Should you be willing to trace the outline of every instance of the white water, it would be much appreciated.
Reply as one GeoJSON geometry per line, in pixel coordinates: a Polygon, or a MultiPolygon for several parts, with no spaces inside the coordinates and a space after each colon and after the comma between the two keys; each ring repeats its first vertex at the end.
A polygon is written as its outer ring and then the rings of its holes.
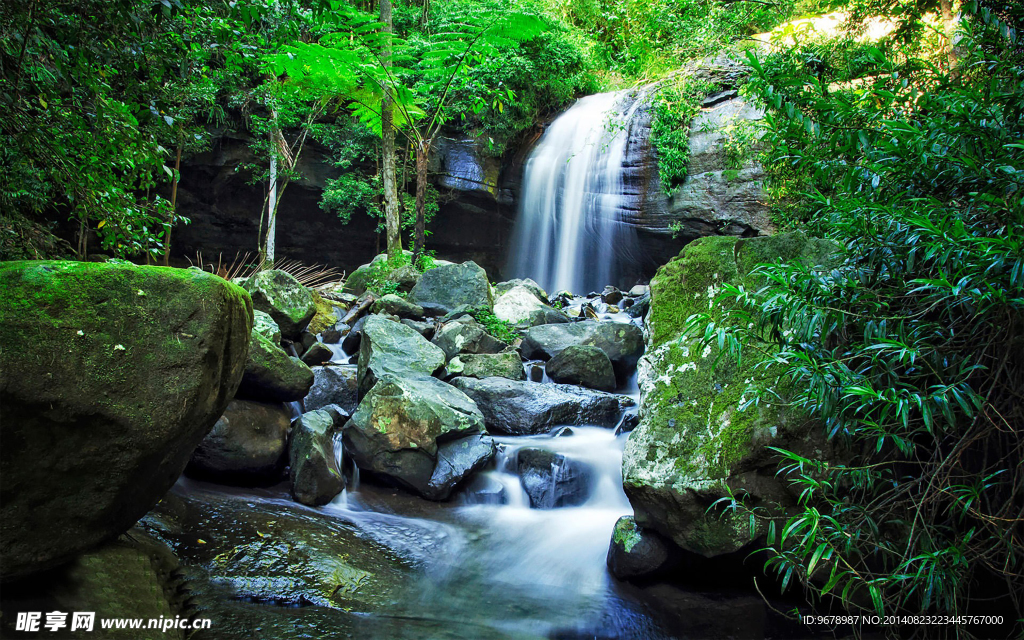
{"type": "Polygon", "coordinates": [[[531,278],[550,291],[568,290],[582,295],[610,284],[625,286],[630,283],[621,282],[621,266],[635,260],[637,245],[635,230],[621,219],[631,200],[624,185],[623,172],[633,119],[643,100],[632,90],[586,96],[580,99],[550,125],[531,154],[525,169],[520,208],[512,239],[508,270],[510,277],[531,278]]]}

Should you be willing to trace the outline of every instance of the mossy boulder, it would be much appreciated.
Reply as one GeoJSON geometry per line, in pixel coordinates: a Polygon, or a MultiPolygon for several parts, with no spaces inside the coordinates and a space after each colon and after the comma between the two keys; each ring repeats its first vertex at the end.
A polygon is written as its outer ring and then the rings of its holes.
{"type": "Polygon", "coordinates": [[[452,376],[460,375],[477,378],[500,377],[515,380],[525,380],[526,376],[522,361],[517,351],[511,348],[496,354],[460,354],[449,361],[446,368],[447,375],[452,376]]]}
{"type": "Polygon", "coordinates": [[[442,350],[428,341],[414,329],[379,315],[370,315],[363,326],[359,350],[358,369],[358,389],[361,397],[368,393],[379,378],[387,373],[400,376],[414,376],[431,375],[445,364],[445,355],[442,350]]]}
{"type": "Polygon", "coordinates": [[[731,492],[747,494],[750,506],[784,505],[792,501],[783,483],[776,477],[777,465],[766,444],[820,453],[824,443],[818,428],[799,412],[783,407],[788,391],[762,363],[763,355],[747,349],[741,363],[727,353],[717,360],[717,345],[701,348],[695,339],[682,337],[686,319],[695,313],[709,313],[717,323],[723,318],[723,305],[714,300],[724,283],[756,288],[763,284],[751,273],[757,264],[780,258],[822,264],[831,260],[835,249],[833,244],[794,233],[758,238],[705,237],[687,245],[680,255],[658,271],[651,283],[648,351],[640,361],[639,384],[641,389],[640,424],[629,436],[623,458],[623,485],[634,508],[637,525],[660,532],[687,551],[709,558],[735,552],[760,537],[760,528],[751,529],[748,519],[707,513],[708,506],[731,492]],[[768,387],[781,396],[783,403],[740,409],[755,389],[768,387]]]}
{"type": "Polygon", "coordinates": [[[308,366],[298,359],[290,356],[280,347],[254,329],[251,333],[249,351],[244,374],[238,393],[240,397],[267,402],[288,402],[301,400],[313,385],[314,379],[313,373],[308,366]]]}
{"type": "Polygon", "coordinates": [[[315,291],[310,291],[315,308],[315,312],[305,329],[309,334],[317,335],[322,333],[327,330],[332,328],[338,323],[339,319],[336,308],[331,302],[320,295],[315,291]]]}
{"type": "Polygon", "coordinates": [[[499,297],[511,290],[518,287],[523,287],[541,301],[545,303],[549,303],[547,293],[535,280],[528,278],[523,279],[515,279],[498,283],[493,286],[493,292],[494,296],[499,297]]]}
{"type": "Polygon", "coordinates": [[[286,452],[291,419],[288,411],[282,403],[267,403],[236,399],[230,403],[222,416],[194,452],[186,470],[190,476],[222,483],[245,486],[271,484],[280,480],[287,461],[286,452]]]}
{"type": "Polygon", "coordinates": [[[589,345],[571,345],[563,350],[547,362],[545,369],[550,378],[556,382],[568,384],[575,384],[594,389],[605,391],[614,391],[616,387],[615,373],[611,361],[603,350],[597,347],[589,345]]]}
{"type": "Polygon", "coordinates": [[[521,348],[525,358],[548,360],[558,355],[566,348],[573,345],[594,346],[605,352],[612,364],[618,381],[623,383],[635,369],[638,361],[644,350],[644,339],[642,330],[634,324],[609,321],[586,320],[567,324],[548,324],[535,326],[525,331],[521,348]]]}
{"type": "Polygon", "coordinates": [[[524,285],[517,285],[501,293],[494,302],[494,315],[500,319],[511,323],[521,328],[531,327],[537,325],[556,323],[567,323],[571,320],[566,314],[543,302],[534,290],[524,285]]]}
{"type": "Polygon", "coordinates": [[[617,578],[622,579],[640,578],[660,574],[671,568],[678,553],[671,542],[656,532],[638,527],[633,516],[624,516],[619,518],[614,527],[607,557],[607,563],[610,573],[617,578]]]}
{"type": "Polygon", "coordinates": [[[324,408],[329,405],[336,404],[349,413],[354,412],[358,405],[358,367],[354,365],[326,365],[313,367],[314,383],[304,400],[304,408],[308,411],[324,408]]]}
{"type": "Polygon", "coordinates": [[[421,306],[425,311],[433,315],[444,315],[464,305],[471,309],[484,308],[491,311],[493,304],[490,285],[485,270],[474,262],[468,261],[461,264],[449,264],[436,267],[425,272],[409,293],[409,301],[421,306]]]}
{"type": "Polygon", "coordinates": [[[292,432],[289,446],[290,478],[292,495],[300,503],[312,506],[320,506],[329,502],[344,489],[344,481],[338,462],[338,455],[340,451],[340,441],[336,444],[335,439],[338,432],[335,428],[335,419],[328,410],[318,410],[305,413],[296,422],[292,432]]]}
{"type": "Polygon", "coordinates": [[[245,281],[244,287],[251,295],[254,308],[269,314],[278,325],[284,338],[291,340],[298,339],[302,331],[307,327],[318,310],[312,292],[301,284],[294,276],[279,270],[268,270],[259,272],[245,281]]]}
{"type": "MultiPolygon", "coordinates": [[[[445,443],[484,433],[484,418],[474,402],[461,391],[433,377],[385,374],[361,401],[357,410],[343,430],[344,447],[359,467],[388,477],[430,499],[445,499],[458,482],[493,456],[493,445],[469,447],[477,456],[471,461],[445,465],[438,476],[439,451],[445,443]],[[461,474],[451,472],[450,467],[463,470],[461,474]]],[[[453,452],[447,451],[445,456],[449,461],[453,452]]]]}
{"type": "Polygon", "coordinates": [[[53,566],[122,533],[155,504],[179,476],[191,454],[222,413],[242,380],[252,325],[252,304],[244,290],[212,274],[180,269],[114,264],[27,261],[0,263],[0,403],[2,407],[0,467],[0,558],[5,579],[53,566]]]}
{"type": "Polygon", "coordinates": [[[460,354],[496,354],[506,350],[509,345],[491,336],[483,326],[467,315],[447,322],[438,327],[431,342],[441,349],[449,360],[460,354]]]}
{"type": "Polygon", "coordinates": [[[274,345],[280,346],[281,342],[281,332],[279,327],[270,315],[264,312],[258,310],[254,310],[254,316],[253,331],[268,339],[274,345]]]}
{"type": "Polygon", "coordinates": [[[400,318],[423,318],[425,314],[423,308],[395,294],[388,294],[375,301],[371,307],[371,312],[377,314],[384,314],[397,316],[400,318]]]}

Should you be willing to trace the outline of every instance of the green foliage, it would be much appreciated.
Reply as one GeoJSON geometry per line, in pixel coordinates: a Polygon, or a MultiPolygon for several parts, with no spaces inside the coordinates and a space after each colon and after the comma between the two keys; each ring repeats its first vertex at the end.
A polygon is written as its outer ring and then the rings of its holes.
{"type": "Polygon", "coordinates": [[[470,315],[485,328],[488,333],[494,337],[506,343],[511,344],[519,337],[512,323],[498,318],[490,309],[484,308],[470,310],[470,315]]]}
{"type": "MultiPolygon", "coordinates": [[[[1024,54],[1007,23],[977,3],[967,3],[954,66],[940,50],[939,62],[911,55],[915,47],[885,49],[848,44],[831,48],[873,62],[851,64],[847,54],[821,56],[820,46],[750,59],[755,71],[748,92],[767,108],[763,131],[770,182],[776,187],[797,177],[800,191],[783,191],[800,218],[844,247],[844,261],[825,272],[797,264],[764,264],[758,271],[769,284],[757,291],[725,286],[720,300],[730,303],[731,331],[692,316],[689,329],[734,352],[752,348],[772,353],[766,365],[782,369],[781,379],[797,391],[796,407],[822,420],[828,436],[844,451],[840,460],[812,459],[779,449],[781,473],[799,496],[797,514],[770,528],[770,562],[787,584],[799,578],[813,595],[838,597],[847,607],[885,615],[908,613],[971,613],[982,599],[1014,619],[1024,616],[1019,596],[1024,590],[1024,470],[1023,405],[1018,398],[1024,367],[1024,54]],[[799,62],[820,55],[819,67],[799,62]]],[[[770,391],[754,395],[750,404],[773,402],[770,391]]]]}
{"type": "Polygon", "coordinates": [[[663,82],[655,91],[652,101],[652,114],[650,140],[657,154],[659,173],[662,186],[666,193],[670,194],[682,184],[688,174],[690,122],[699,111],[702,101],[717,88],[714,84],[693,77],[685,76],[663,82]]]}

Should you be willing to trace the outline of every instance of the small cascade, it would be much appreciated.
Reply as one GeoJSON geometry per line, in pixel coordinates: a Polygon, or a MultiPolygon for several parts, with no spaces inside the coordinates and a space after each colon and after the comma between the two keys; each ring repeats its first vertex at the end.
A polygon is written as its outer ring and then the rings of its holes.
{"type": "Polygon", "coordinates": [[[610,284],[627,287],[636,277],[641,255],[633,223],[643,210],[650,186],[642,157],[648,156],[646,138],[649,117],[643,107],[646,94],[642,89],[591,95],[579,100],[549,126],[528,159],[525,170],[520,208],[513,235],[507,270],[510,277],[532,278],[550,291],[567,290],[582,294],[610,284]]]}

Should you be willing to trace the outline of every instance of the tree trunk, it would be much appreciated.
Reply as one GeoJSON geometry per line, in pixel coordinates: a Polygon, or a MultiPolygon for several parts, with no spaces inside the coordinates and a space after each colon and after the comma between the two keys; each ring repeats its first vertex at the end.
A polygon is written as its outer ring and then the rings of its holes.
{"type": "MultiPolygon", "coordinates": [[[[393,123],[393,100],[389,86],[386,85],[383,94],[381,108],[382,136],[382,181],[384,192],[385,221],[387,240],[387,252],[389,260],[397,258],[402,254],[400,230],[400,220],[396,179],[395,134],[393,123]]],[[[386,68],[391,66],[391,54],[390,35],[392,31],[392,9],[391,0],[380,0],[380,22],[384,24],[384,45],[381,55],[381,63],[386,68]]]]}
{"type": "Polygon", "coordinates": [[[429,156],[431,140],[419,140],[416,146],[416,185],[415,208],[416,221],[415,226],[414,254],[413,258],[414,264],[418,264],[424,254],[425,244],[425,202],[429,156]]]}
{"type": "Polygon", "coordinates": [[[163,258],[163,266],[169,266],[169,257],[171,250],[171,241],[174,219],[176,212],[176,200],[180,171],[180,166],[183,142],[179,135],[179,141],[177,149],[172,186],[171,199],[171,209],[166,229],[165,246],[163,258]]]}
{"type": "MultiPolygon", "coordinates": [[[[272,127],[270,133],[270,164],[268,210],[268,224],[263,258],[266,268],[272,269],[275,256],[275,245],[277,198],[277,141],[275,136],[276,128],[272,127]]],[[[272,116],[276,124],[276,111],[272,116]]]]}

